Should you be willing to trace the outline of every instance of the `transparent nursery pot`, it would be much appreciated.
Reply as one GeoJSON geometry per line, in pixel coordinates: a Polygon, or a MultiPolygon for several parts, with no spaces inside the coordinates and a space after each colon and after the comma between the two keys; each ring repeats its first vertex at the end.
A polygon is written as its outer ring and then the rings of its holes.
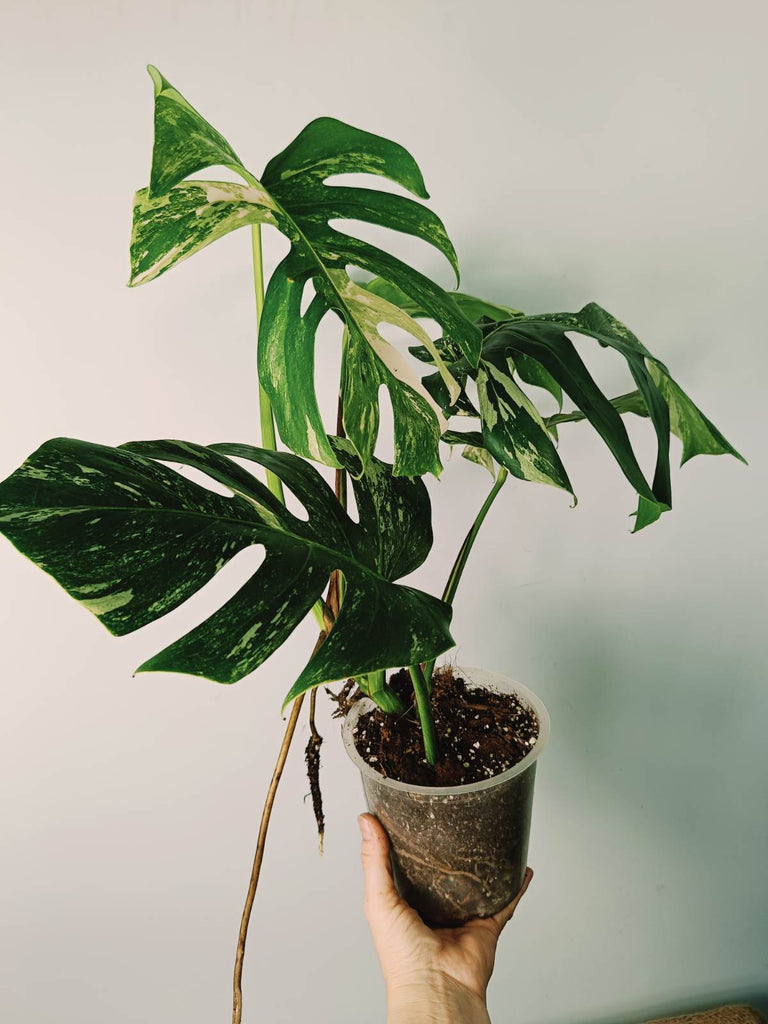
{"type": "Polygon", "coordinates": [[[508,904],[520,889],[526,868],[536,763],[549,738],[550,722],[547,710],[536,695],[517,682],[482,669],[456,667],[469,689],[482,688],[501,693],[514,693],[536,716],[540,725],[537,741],[525,758],[499,775],[469,784],[443,787],[413,785],[385,777],[361,758],[354,745],[354,732],[359,716],[376,707],[368,697],[357,701],[347,714],[341,730],[346,751],[360,771],[368,810],[377,817],[390,837],[395,883],[400,894],[416,909],[427,924],[434,926],[456,926],[475,916],[490,916],[508,904]]]}

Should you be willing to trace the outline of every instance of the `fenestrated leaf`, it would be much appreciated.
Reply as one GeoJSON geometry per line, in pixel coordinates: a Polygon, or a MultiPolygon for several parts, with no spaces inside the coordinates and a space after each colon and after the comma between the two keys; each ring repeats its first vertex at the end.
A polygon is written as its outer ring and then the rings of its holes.
{"type": "MultiPolygon", "coordinates": [[[[596,304],[590,303],[577,313],[537,314],[495,324],[483,324],[484,342],[480,363],[475,370],[464,361],[448,364],[464,387],[468,376],[475,376],[482,385],[489,361],[494,365],[501,393],[514,372],[524,381],[546,387],[560,402],[559,388],[570,396],[577,407],[574,411],[547,417],[542,421],[556,440],[558,424],[586,419],[596,428],[639,495],[634,532],[657,520],[671,505],[671,478],[669,458],[670,431],[683,439],[683,461],[697,453],[727,453],[742,458],[677,385],[662,362],[652,355],[626,326],[596,304]],[[625,359],[638,390],[609,401],[595,383],[565,332],[572,331],[594,337],[602,347],[615,350],[625,359]],[[648,484],[638,464],[620,416],[630,411],[651,418],[657,437],[657,460],[652,484],[648,484]]],[[[515,473],[515,453],[505,450],[504,437],[499,438],[497,452],[487,443],[492,431],[503,431],[507,423],[486,400],[478,411],[482,418],[484,444],[504,466],[504,457],[512,461],[508,468],[515,473]]],[[[439,401],[447,396],[434,373],[423,382],[439,401]]],[[[511,433],[506,439],[513,450],[516,440],[511,433]]]]}
{"type": "MultiPolygon", "coordinates": [[[[552,323],[556,315],[549,317],[525,318],[498,325],[485,340],[481,367],[487,358],[497,363],[502,355],[510,356],[513,362],[518,351],[536,359],[548,372],[582,411],[604,440],[626,477],[640,496],[651,502],[668,508],[668,472],[666,478],[655,476],[660,491],[656,494],[646,480],[636,458],[620,415],[596,384],[559,321],[552,323]]],[[[624,352],[639,385],[648,387],[649,378],[640,357],[635,352],[624,352]]],[[[668,464],[668,428],[666,449],[659,443],[659,464],[663,465],[665,450],[668,464]]],[[[660,415],[659,405],[654,405],[650,415],[660,415]]],[[[663,423],[658,430],[663,438],[663,423]]],[[[649,521],[646,515],[639,522],[649,521]]],[[[655,388],[651,380],[650,387],[655,388]]]]}
{"type": "MultiPolygon", "coordinates": [[[[560,424],[588,419],[602,436],[622,470],[639,494],[634,532],[657,520],[671,505],[671,478],[669,458],[670,432],[683,439],[683,463],[695,454],[730,454],[745,461],[672,379],[665,365],[650,353],[626,326],[593,302],[576,313],[535,314],[497,322],[486,316],[481,324],[484,340],[480,362],[475,369],[442,338],[434,342],[463,390],[453,405],[438,374],[427,375],[422,382],[447,415],[466,415],[481,418],[482,432],[445,431],[441,439],[451,444],[465,443],[471,435],[477,448],[489,451],[513,473],[519,472],[521,460],[515,446],[520,442],[508,425],[516,423],[514,415],[498,415],[498,395],[514,410],[520,390],[512,378],[516,374],[523,382],[548,389],[562,409],[562,393],[567,393],[577,405],[574,410],[541,418],[541,423],[556,441],[560,424]],[[624,357],[638,389],[610,400],[601,392],[567,336],[568,330],[594,337],[603,348],[613,349],[624,357]],[[651,418],[657,438],[657,456],[653,482],[649,486],[636,459],[620,416],[629,412],[651,418]],[[469,378],[476,379],[482,408],[474,409],[465,389],[469,378]],[[488,381],[493,380],[494,392],[488,391],[488,381]]],[[[432,360],[424,348],[410,350],[426,363],[432,360]]]]}
{"type": "Polygon", "coordinates": [[[595,303],[590,303],[577,313],[558,313],[525,319],[557,323],[566,329],[593,336],[603,346],[618,350],[625,358],[655,429],[658,441],[658,454],[652,489],[660,510],[651,510],[641,501],[638,507],[635,530],[657,519],[660,513],[671,506],[671,482],[669,458],[669,436],[670,430],[683,440],[683,454],[681,465],[696,454],[730,454],[745,461],[672,379],[665,365],[645,348],[629,328],[595,303]]]}
{"type": "MultiPolygon", "coordinates": [[[[327,178],[347,172],[372,173],[398,183],[420,197],[427,197],[420,171],[410,154],[400,145],[332,118],[319,118],[309,124],[290,145],[268,163],[259,182],[240,162],[229,145],[154,68],[156,92],[156,127],[152,189],[137,193],[132,244],[132,284],[145,283],[225,233],[245,224],[271,223],[292,242],[283,273],[300,284],[310,276],[318,293],[346,324],[348,332],[372,348],[367,363],[382,364],[381,345],[389,347],[377,330],[379,321],[359,316],[364,304],[356,295],[346,268],[351,264],[384,276],[421,303],[471,361],[477,361],[481,340],[480,331],[445,292],[430,279],[384,251],[336,229],[328,222],[351,219],[369,222],[413,235],[436,247],[458,272],[455,252],[439,218],[419,202],[389,192],[325,184],[327,178]],[[213,211],[200,210],[201,193],[178,176],[222,161],[242,175],[249,184],[218,194],[211,182],[213,211]],[[186,131],[194,136],[188,156],[186,131]]],[[[311,405],[306,400],[294,425],[288,368],[274,355],[280,341],[288,350],[292,331],[305,332],[300,371],[308,387],[314,387],[314,337],[299,322],[297,306],[291,316],[282,317],[278,326],[261,323],[272,349],[267,360],[276,421],[283,440],[313,430],[318,442],[301,449],[307,456],[329,459],[328,444],[322,441],[311,405]]],[[[441,427],[424,396],[413,399],[420,386],[407,388],[394,377],[388,384],[400,394],[392,400],[396,430],[395,473],[411,476],[439,470],[436,438],[441,427]]],[[[368,432],[378,425],[378,412],[361,417],[356,414],[347,431],[365,462],[377,439],[368,432]]],[[[401,309],[378,302],[376,311],[423,342],[429,336],[401,309]]],[[[450,392],[457,388],[445,367],[436,362],[450,392]]],[[[386,359],[373,377],[386,377],[386,359]]],[[[377,401],[370,391],[366,399],[377,401]]]]}
{"type": "Polygon", "coordinates": [[[351,521],[315,468],[296,456],[239,445],[204,446],[178,441],[135,442],[116,449],[62,437],[46,443],[0,486],[0,529],[16,547],[45,570],[116,635],[124,635],[164,615],[203,587],[238,551],[257,543],[266,549],[265,561],[233,597],[201,624],[139,667],[141,671],[158,670],[184,672],[230,683],[251,672],[282,644],[321,594],[334,568],[344,572],[349,597],[362,615],[340,617],[331,635],[334,641],[321,660],[311,659],[298,681],[306,689],[320,682],[431,658],[450,647],[450,607],[422,592],[391,582],[397,574],[412,570],[425,558],[431,543],[428,497],[421,481],[388,480],[389,467],[375,461],[373,475],[356,483],[361,524],[351,521]],[[289,513],[258,480],[222,452],[226,451],[250,459],[275,472],[308,511],[307,522],[289,513]],[[193,466],[234,491],[228,498],[190,481],[162,464],[167,461],[193,466]],[[384,503],[397,510],[388,528],[384,503]],[[403,543],[394,534],[395,521],[406,539],[403,543]]]}
{"type": "MultiPolygon", "coordinates": [[[[336,282],[354,316],[355,328],[348,328],[345,359],[344,416],[345,431],[366,464],[371,457],[378,430],[378,390],[383,384],[388,390],[394,413],[395,475],[417,475],[427,472],[440,473],[437,445],[442,418],[440,410],[404,357],[379,334],[378,325],[384,320],[414,334],[421,342],[431,346],[431,340],[416,322],[384,300],[365,291],[340,272],[332,269],[329,274],[336,282]],[[406,472],[414,464],[421,464],[420,474],[406,472]],[[363,325],[365,336],[357,327],[363,325]]],[[[300,309],[305,280],[290,278],[288,271],[289,256],[276,267],[266,293],[259,349],[259,378],[277,413],[276,417],[282,439],[295,453],[333,465],[337,464],[326,437],[315,393],[313,375],[306,370],[314,364],[314,337],[320,320],[329,310],[325,292],[315,294],[303,316],[300,309]],[[289,403],[282,401],[285,394],[292,396],[289,403]]],[[[459,386],[446,371],[445,378],[450,381],[450,394],[458,396],[459,386]]],[[[435,352],[437,364],[442,365],[439,354],[435,352]]]]}
{"type": "Polygon", "coordinates": [[[315,337],[319,324],[329,309],[323,295],[316,293],[302,316],[301,303],[307,280],[290,277],[286,271],[286,260],[282,260],[273,273],[265,295],[258,349],[258,369],[260,382],[278,415],[278,428],[283,442],[296,454],[319,461],[331,466],[338,466],[338,462],[327,436],[319,408],[314,385],[314,359],[315,337]],[[292,396],[289,404],[281,401],[284,394],[292,396]],[[313,370],[308,375],[307,366],[313,370]]]}
{"type": "Polygon", "coordinates": [[[662,512],[671,508],[671,481],[669,455],[670,423],[668,406],[648,370],[647,361],[654,360],[662,371],[666,372],[664,365],[653,357],[632,332],[625,325],[595,303],[589,303],[576,314],[564,313],[550,314],[540,317],[527,319],[556,323],[566,329],[570,329],[596,338],[602,346],[615,349],[623,355],[641,394],[657,436],[657,460],[652,486],[653,498],[640,494],[640,498],[659,504],[659,509],[651,510],[641,502],[638,507],[635,531],[656,520],[662,512]]]}
{"type": "MultiPolygon", "coordinates": [[[[403,356],[380,335],[376,325],[382,318],[385,301],[362,291],[349,278],[344,286],[345,299],[356,311],[356,320],[369,328],[365,337],[357,327],[350,327],[343,366],[343,407],[345,431],[365,465],[373,454],[373,444],[378,431],[379,416],[377,395],[381,384],[387,388],[393,412],[395,461],[394,470],[396,475],[414,476],[430,472],[438,476],[442,468],[438,454],[439,434],[446,424],[439,408],[403,356]],[[418,474],[412,469],[419,466],[418,474]]],[[[391,306],[390,321],[401,327],[397,308],[391,306]]],[[[450,394],[458,395],[459,387],[450,376],[450,394]]]]}

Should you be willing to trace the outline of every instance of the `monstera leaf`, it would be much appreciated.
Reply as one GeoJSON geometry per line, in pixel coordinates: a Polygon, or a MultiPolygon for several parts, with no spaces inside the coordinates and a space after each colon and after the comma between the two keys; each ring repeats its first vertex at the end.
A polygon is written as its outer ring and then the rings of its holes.
{"type": "MultiPolygon", "coordinates": [[[[622,471],[639,495],[634,532],[656,521],[671,505],[670,433],[684,441],[681,465],[696,454],[730,454],[746,462],[673,379],[664,364],[649,352],[624,324],[593,302],[576,313],[518,315],[504,320],[494,313],[493,305],[476,299],[484,337],[480,360],[475,368],[459,352],[449,336],[434,343],[461,387],[459,399],[454,399],[437,373],[426,377],[423,382],[447,416],[460,415],[479,418],[481,430],[446,430],[441,439],[450,444],[464,444],[464,455],[488,467],[487,455],[519,478],[547,483],[573,492],[555,444],[559,424],[587,419],[602,437],[622,471]],[[604,348],[612,349],[624,358],[638,390],[610,400],[602,393],[566,333],[570,331],[593,337],[604,348]],[[657,458],[652,482],[647,481],[638,463],[621,416],[629,412],[649,417],[657,437],[657,458]],[[562,410],[563,393],[569,396],[577,409],[544,418],[520,384],[536,385],[550,392],[562,410]],[[465,390],[468,379],[476,381],[478,400],[476,406],[465,390]]],[[[433,363],[430,352],[423,347],[410,350],[422,361],[433,363]]],[[[396,301],[397,297],[385,282],[370,284],[396,301]]],[[[426,316],[425,312],[411,304],[412,316],[426,316]]]]}
{"type": "Polygon", "coordinates": [[[421,481],[393,477],[391,467],[373,458],[364,474],[352,464],[356,457],[347,443],[333,439],[339,460],[359,474],[354,485],[360,523],[349,518],[317,470],[297,456],[237,444],[201,445],[172,440],[136,442],[113,448],[61,437],[47,442],[0,486],[0,530],[22,552],[52,576],[115,635],[127,634],[171,611],[204,586],[224,564],[249,545],[263,545],[267,555],[258,569],[231,599],[194,629],[141,665],[138,671],[179,671],[231,684],[251,672],[282,644],[321,595],[333,570],[341,570],[347,582],[344,602],[332,631],[298,678],[286,700],[322,682],[430,659],[451,646],[449,605],[394,580],[414,570],[425,558],[432,544],[429,497],[421,481]],[[262,483],[228,455],[249,460],[274,472],[307,510],[307,521],[291,514],[262,483]],[[180,475],[162,462],[187,464],[229,488],[233,495],[225,497],[180,475]]]}
{"type": "Polygon", "coordinates": [[[281,439],[298,454],[333,465],[339,464],[323,427],[314,386],[315,337],[318,324],[332,308],[347,327],[344,426],[364,468],[372,456],[379,424],[378,392],[382,384],[389,391],[395,422],[395,475],[414,476],[441,470],[438,452],[440,425],[437,409],[415,374],[405,375],[395,349],[379,334],[378,325],[384,321],[404,329],[429,351],[449,393],[455,397],[459,389],[426,331],[401,307],[358,286],[347,273],[350,265],[381,276],[419,304],[449,335],[472,366],[478,361],[482,333],[438,285],[389,253],[330,226],[337,220],[365,221],[409,234],[433,245],[449,260],[458,280],[457,256],[440,219],[419,202],[384,190],[325,184],[328,177],[348,173],[370,173],[389,179],[420,198],[428,198],[420,170],[408,151],[395,143],[327,116],[313,121],[268,164],[258,180],[243,164],[230,145],[155,68],[149,68],[155,87],[155,135],[150,186],[136,194],[131,245],[131,285],[147,282],[228,232],[245,225],[272,224],[289,239],[290,251],[274,272],[267,287],[259,340],[259,376],[272,403],[281,439]],[[186,180],[192,173],[220,164],[238,173],[246,183],[186,180]],[[315,290],[305,314],[300,313],[306,287],[315,290]]]}
{"type": "MultiPolygon", "coordinates": [[[[477,377],[484,441],[494,457],[499,449],[498,437],[504,438],[514,449],[517,434],[516,409],[511,415],[493,399],[483,401],[481,376],[506,360],[510,372],[503,376],[505,384],[511,379],[519,355],[537,362],[572,400],[603,439],[624,474],[639,495],[634,531],[655,522],[671,506],[670,435],[672,428],[684,441],[683,462],[697,453],[729,454],[746,461],[675,383],[664,364],[650,353],[627,327],[596,304],[590,303],[577,313],[556,313],[523,318],[488,327],[477,377]],[[573,331],[595,338],[601,346],[619,353],[627,364],[657,438],[657,458],[652,482],[647,481],[639,465],[620,415],[621,411],[600,390],[565,332],[573,331]]],[[[549,438],[537,437],[537,450],[549,451],[549,438]]],[[[626,410],[629,401],[625,396],[622,402],[626,410]]],[[[558,483],[554,473],[550,482],[558,483]]]]}

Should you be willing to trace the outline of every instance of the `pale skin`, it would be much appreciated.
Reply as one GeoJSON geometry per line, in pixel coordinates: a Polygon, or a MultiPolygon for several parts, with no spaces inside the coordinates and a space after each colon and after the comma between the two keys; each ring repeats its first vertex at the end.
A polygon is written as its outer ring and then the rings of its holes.
{"type": "Polygon", "coordinates": [[[492,973],[499,934],[513,915],[533,876],[531,869],[527,868],[521,890],[509,905],[491,917],[475,918],[458,928],[429,928],[418,915],[399,895],[394,885],[389,854],[389,839],[375,816],[366,813],[359,816],[362,844],[361,853],[364,878],[364,911],[370,927],[387,990],[387,1024],[490,1024],[486,1003],[486,992],[492,973]]]}

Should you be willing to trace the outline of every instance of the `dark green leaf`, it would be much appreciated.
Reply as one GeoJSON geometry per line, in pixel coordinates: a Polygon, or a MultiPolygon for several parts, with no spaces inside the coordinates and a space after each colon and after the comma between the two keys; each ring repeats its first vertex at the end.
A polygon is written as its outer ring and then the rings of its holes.
{"type": "Polygon", "coordinates": [[[296,684],[299,692],[321,682],[427,659],[450,647],[450,608],[433,597],[391,581],[421,564],[430,548],[429,501],[421,481],[392,480],[390,467],[376,461],[355,485],[361,522],[353,523],[316,470],[297,456],[238,445],[203,446],[179,441],[135,442],[115,449],[62,437],[46,443],[0,486],[0,529],[18,549],[51,575],[114,634],[124,635],[166,614],[200,589],[239,551],[255,543],[266,547],[265,561],[236,594],[204,622],[139,667],[141,671],[158,670],[183,672],[232,683],[254,670],[283,643],[319,597],[335,568],[346,577],[346,601],[361,614],[341,614],[320,656],[309,661],[296,684]],[[245,457],[275,472],[307,510],[308,521],[293,516],[257,479],[225,455],[245,457]],[[231,498],[215,493],[167,468],[162,462],[182,463],[201,471],[233,491],[231,498]]]}
{"type": "MultiPolygon", "coordinates": [[[[604,440],[623,472],[638,494],[649,502],[668,507],[666,488],[660,484],[658,495],[647,482],[638,463],[620,415],[598,387],[564,331],[577,329],[570,325],[563,330],[559,314],[546,317],[526,318],[501,325],[486,338],[481,365],[488,358],[498,361],[501,354],[509,354],[513,361],[519,352],[530,356],[542,365],[583,412],[604,440]]],[[[625,355],[638,382],[647,385],[648,375],[644,376],[635,353],[628,351],[625,355]]],[[[660,437],[659,460],[663,464],[665,449],[660,437]]],[[[660,409],[655,405],[652,414],[660,415],[660,409]]],[[[647,522],[647,516],[638,519],[637,523],[647,522]]],[[[663,437],[663,424],[658,429],[663,437]]]]}

